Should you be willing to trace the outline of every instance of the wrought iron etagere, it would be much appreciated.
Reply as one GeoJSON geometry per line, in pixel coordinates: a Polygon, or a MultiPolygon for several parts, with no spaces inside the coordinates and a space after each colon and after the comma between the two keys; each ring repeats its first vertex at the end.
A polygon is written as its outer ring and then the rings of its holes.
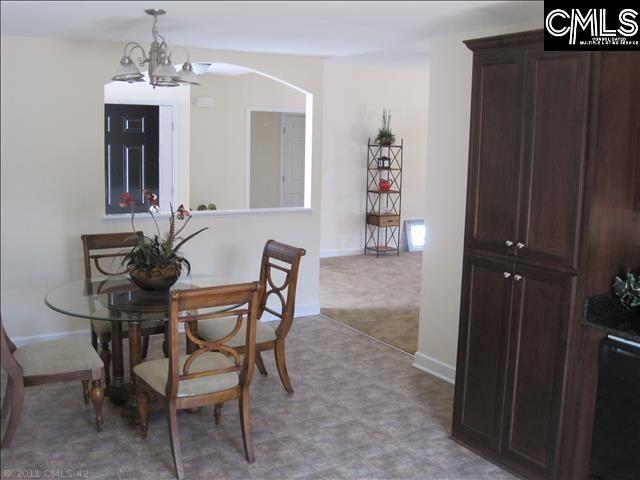
{"type": "Polygon", "coordinates": [[[368,139],[367,166],[367,181],[365,235],[364,253],[376,252],[376,258],[381,254],[394,252],[399,256],[400,240],[401,198],[402,184],[403,152],[403,140],[397,145],[381,145],[368,139]],[[382,190],[380,186],[381,180],[386,180],[390,184],[388,190],[382,190]]]}

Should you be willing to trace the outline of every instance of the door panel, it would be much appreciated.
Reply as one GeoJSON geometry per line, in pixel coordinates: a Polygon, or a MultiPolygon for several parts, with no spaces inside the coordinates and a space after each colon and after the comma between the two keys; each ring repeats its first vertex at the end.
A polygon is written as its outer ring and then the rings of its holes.
{"type": "Polygon", "coordinates": [[[506,366],[506,344],[512,284],[510,278],[504,278],[504,272],[511,274],[514,265],[510,262],[496,261],[474,256],[466,256],[463,279],[462,301],[453,421],[453,435],[462,440],[494,451],[498,449],[500,434],[500,429],[506,366]]]}
{"type": "Polygon", "coordinates": [[[122,193],[129,192],[137,203],[134,211],[139,212],[146,211],[143,192],[147,188],[160,197],[159,186],[159,106],[114,104],[105,104],[105,213],[128,213],[128,209],[118,206],[122,193]]]}
{"type": "Polygon", "coordinates": [[[585,155],[585,131],[587,120],[587,91],[589,75],[589,57],[584,53],[550,52],[536,51],[529,53],[527,64],[527,98],[524,146],[525,155],[519,232],[518,241],[525,245],[516,251],[519,257],[558,266],[576,267],[576,261],[585,155]]]}
{"type": "Polygon", "coordinates": [[[304,202],[305,158],[305,115],[284,115],[283,117],[283,170],[282,207],[304,207],[304,202]]]}
{"type": "Polygon", "coordinates": [[[554,466],[557,440],[568,321],[571,311],[571,303],[575,277],[554,273],[548,271],[516,265],[515,273],[523,278],[514,282],[513,301],[513,312],[510,329],[509,353],[505,410],[505,424],[503,434],[503,455],[526,467],[537,476],[546,478],[551,477],[554,466]]]}
{"type": "Polygon", "coordinates": [[[472,108],[470,158],[467,213],[466,244],[472,247],[503,254],[513,253],[515,247],[506,245],[507,239],[515,244],[518,187],[520,166],[521,121],[523,100],[524,56],[523,52],[479,55],[475,55],[472,108]]]}

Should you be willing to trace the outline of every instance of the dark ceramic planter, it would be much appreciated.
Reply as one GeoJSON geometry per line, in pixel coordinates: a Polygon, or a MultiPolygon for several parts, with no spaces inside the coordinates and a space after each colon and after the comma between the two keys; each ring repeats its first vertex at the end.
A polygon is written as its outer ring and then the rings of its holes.
{"type": "Polygon", "coordinates": [[[128,270],[131,280],[142,289],[148,291],[166,291],[177,282],[180,275],[180,270],[174,267],[159,268],[155,268],[151,270],[142,270],[131,267],[128,270]]]}

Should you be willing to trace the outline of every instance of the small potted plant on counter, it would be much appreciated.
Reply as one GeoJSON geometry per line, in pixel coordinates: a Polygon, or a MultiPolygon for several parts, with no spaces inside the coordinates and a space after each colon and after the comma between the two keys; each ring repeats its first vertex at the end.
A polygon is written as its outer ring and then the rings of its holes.
{"type": "Polygon", "coordinates": [[[393,145],[395,141],[395,137],[391,130],[390,126],[391,116],[390,110],[383,109],[383,117],[382,115],[383,122],[382,127],[378,131],[377,135],[376,140],[380,145],[386,146],[393,145]]]}
{"type": "Polygon", "coordinates": [[[634,275],[631,271],[631,269],[628,269],[624,278],[616,276],[613,286],[613,291],[618,297],[622,305],[627,309],[636,309],[640,307],[640,275],[634,275]]]}
{"type": "MultiPolygon", "coordinates": [[[[180,248],[189,240],[208,228],[207,226],[183,238],[180,235],[192,217],[189,211],[181,204],[175,212],[170,204],[171,213],[169,220],[169,231],[163,236],[160,231],[156,216],[158,210],[158,197],[146,189],[144,193],[145,203],[149,203],[149,212],[155,224],[157,233],[152,237],[146,236],[138,237],[137,243],[127,254],[123,259],[122,263],[127,265],[131,280],[143,290],[154,291],[166,291],[177,281],[184,266],[190,274],[191,266],[187,259],[181,255],[180,248]],[[176,219],[181,220],[187,219],[182,226],[176,230],[176,219]]],[[[128,206],[131,210],[131,224],[135,235],[134,214],[135,201],[130,193],[126,192],[122,197],[122,201],[118,204],[124,208],[128,206]]]]}

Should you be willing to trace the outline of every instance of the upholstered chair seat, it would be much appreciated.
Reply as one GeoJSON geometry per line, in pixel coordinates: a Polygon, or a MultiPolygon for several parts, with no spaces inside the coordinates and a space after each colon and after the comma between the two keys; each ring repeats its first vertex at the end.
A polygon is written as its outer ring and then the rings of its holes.
{"type": "MultiPolygon", "coordinates": [[[[237,372],[230,372],[217,375],[200,377],[180,382],[177,396],[182,397],[212,393],[221,391],[235,387],[239,384],[239,376],[237,372]]],[[[169,368],[169,359],[162,358],[138,364],[134,369],[134,373],[148,385],[161,395],[165,395],[169,368]]],[[[195,373],[231,367],[235,365],[233,358],[218,352],[205,352],[194,360],[189,369],[190,373],[195,373]]],[[[181,372],[189,356],[180,356],[179,363],[179,369],[181,372]]]]}
{"type": "Polygon", "coordinates": [[[60,339],[33,344],[17,348],[12,355],[22,368],[23,375],[27,377],[32,376],[59,374],[70,372],[84,371],[103,368],[103,362],[91,345],[84,342],[72,339],[60,339]]]}
{"type": "MultiPolygon", "coordinates": [[[[236,325],[236,318],[227,317],[219,319],[198,322],[198,334],[203,338],[209,340],[216,340],[221,339],[233,331],[236,325]]],[[[259,344],[277,340],[274,328],[262,321],[258,321],[256,327],[256,343],[259,344]]],[[[224,343],[231,347],[236,348],[244,346],[246,335],[246,322],[243,323],[238,333],[231,339],[224,343]]]]}
{"type": "MultiPolygon", "coordinates": [[[[102,408],[104,393],[101,383],[103,371],[103,361],[91,345],[79,340],[67,339],[48,341],[17,348],[6,333],[0,317],[0,364],[7,373],[7,381],[0,415],[3,419],[10,414],[0,446],[4,449],[9,447],[19,425],[24,405],[25,387],[41,385],[50,383],[77,380],[82,382],[84,400],[86,404],[93,403],[96,427],[99,432],[103,423],[102,408]]],[[[47,407],[55,408],[53,404],[47,407]]]]}

